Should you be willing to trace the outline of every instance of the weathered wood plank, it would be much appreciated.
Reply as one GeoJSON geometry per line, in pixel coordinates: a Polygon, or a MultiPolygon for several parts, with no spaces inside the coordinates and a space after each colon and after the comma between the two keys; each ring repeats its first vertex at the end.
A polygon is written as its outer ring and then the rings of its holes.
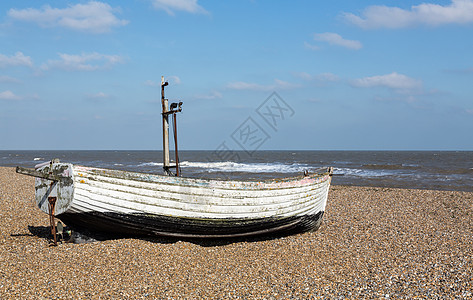
{"type": "Polygon", "coordinates": [[[55,171],[51,172],[52,173],[41,171],[40,171],[33,169],[25,168],[17,165],[16,169],[16,173],[35,177],[49,180],[54,181],[59,181],[68,182],[72,183],[72,179],[69,177],[64,176],[60,175],[55,171]]]}

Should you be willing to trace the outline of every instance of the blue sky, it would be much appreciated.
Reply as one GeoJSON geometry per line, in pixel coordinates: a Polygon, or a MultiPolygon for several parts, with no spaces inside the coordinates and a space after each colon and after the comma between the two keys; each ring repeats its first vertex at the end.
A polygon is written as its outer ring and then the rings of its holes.
{"type": "Polygon", "coordinates": [[[473,150],[473,0],[433,1],[254,1],[152,0],[117,1],[0,1],[0,150],[74,149],[161,150],[160,79],[162,75],[170,82],[165,95],[172,101],[183,100],[183,112],[178,115],[180,149],[288,150],[473,150]]]}

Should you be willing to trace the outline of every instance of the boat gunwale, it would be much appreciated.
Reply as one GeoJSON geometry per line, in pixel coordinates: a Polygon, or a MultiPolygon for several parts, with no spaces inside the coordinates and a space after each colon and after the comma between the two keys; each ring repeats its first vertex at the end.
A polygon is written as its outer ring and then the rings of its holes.
{"type": "MultiPolygon", "coordinates": [[[[209,185],[212,183],[223,184],[238,184],[249,185],[253,184],[257,185],[262,184],[266,185],[296,182],[300,182],[305,179],[306,180],[316,179],[333,175],[333,171],[331,167],[325,167],[314,170],[319,172],[312,172],[307,175],[301,175],[290,177],[264,179],[262,180],[242,180],[220,179],[209,179],[190,177],[176,177],[151,173],[144,173],[132,171],[91,167],[79,165],[71,164],[73,167],[73,172],[80,174],[80,168],[85,170],[82,172],[89,171],[94,175],[95,175],[113,178],[118,178],[128,180],[133,180],[142,182],[155,183],[166,185],[178,185],[182,186],[195,187],[199,185],[199,183],[209,185]],[[133,175],[132,178],[125,176],[112,176],[118,173],[121,174],[133,175]],[[173,179],[177,182],[162,181],[158,179],[173,179]],[[143,175],[153,177],[151,178],[142,177],[143,175]],[[192,184],[186,181],[190,180],[192,184]]],[[[276,189],[273,187],[264,188],[259,186],[255,186],[255,190],[271,190],[276,189]]],[[[227,189],[234,190],[231,188],[227,188],[224,186],[220,186],[219,189],[227,189]]],[[[289,186],[283,186],[279,188],[293,188],[289,186]]],[[[311,186],[312,183],[306,184],[311,186]]]]}

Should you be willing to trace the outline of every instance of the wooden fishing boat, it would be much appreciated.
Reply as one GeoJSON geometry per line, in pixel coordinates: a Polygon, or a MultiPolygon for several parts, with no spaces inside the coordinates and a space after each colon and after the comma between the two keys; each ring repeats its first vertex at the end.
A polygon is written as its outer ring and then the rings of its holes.
{"type": "Polygon", "coordinates": [[[191,238],[212,238],[235,237],[268,234],[276,232],[289,233],[317,229],[320,225],[325,210],[332,173],[332,168],[324,168],[310,174],[306,173],[298,177],[267,180],[242,181],[188,178],[179,176],[176,127],[175,114],[181,111],[182,102],[171,104],[171,110],[164,96],[164,87],[168,84],[162,80],[164,175],[149,174],[89,167],[60,162],[56,159],[39,165],[32,169],[17,167],[17,172],[26,175],[35,176],[36,204],[41,210],[50,215],[52,228],[54,229],[54,217],[58,218],[73,228],[102,232],[167,236],[191,238]],[[174,128],[176,164],[171,166],[169,158],[168,115],[174,115],[174,128]],[[170,168],[176,168],[176,174],[171,173],[170,168]]]}
{"type": "Polygon", "coordinates": [[[287,232],[295,232],[316,229],[320,224],[325,209],[331,176],[331,169],[327,168],[318,173],[292,178],[258,181],[240,181],[201,179],[139,173],[87,167],[54,161],[35,170],[18,169],[20,173],[35,176],[36,203],[40,209],[46,213],[51,212],[50,199],[55,198],[54,215],[69,226],[103,232],[204,238],[231,237],[265,234],[278,231],[287,232]]]}

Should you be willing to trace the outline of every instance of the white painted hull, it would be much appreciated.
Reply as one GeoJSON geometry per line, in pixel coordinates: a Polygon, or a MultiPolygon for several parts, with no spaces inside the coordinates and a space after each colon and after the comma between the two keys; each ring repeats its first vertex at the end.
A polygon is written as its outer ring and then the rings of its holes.
{"type": "MultiPolygon", "coordinates": [[[[228,237],[265,234],[278,231],[300,231],[314,229],[319,226],[326,204],[331,178],[331,170],[327,169],[318,174],[302,177],[262,181],[233,181],[211,180],[156,175],[94,168],[62,163],[53,164],[53,172],[66,178],[72,178],[65,183],[60,181],[51,188],[52,181],[36,177],[36,203],[44,212],[49,213],[47,197],[56,196],[55,215],[69,226],[81,227],[93,231],[123,232],[133,234],[148,234],[185,237],[228,237]]],[[[49,172],[49,164],[37,170],[43,172],[49,172]]]]}

